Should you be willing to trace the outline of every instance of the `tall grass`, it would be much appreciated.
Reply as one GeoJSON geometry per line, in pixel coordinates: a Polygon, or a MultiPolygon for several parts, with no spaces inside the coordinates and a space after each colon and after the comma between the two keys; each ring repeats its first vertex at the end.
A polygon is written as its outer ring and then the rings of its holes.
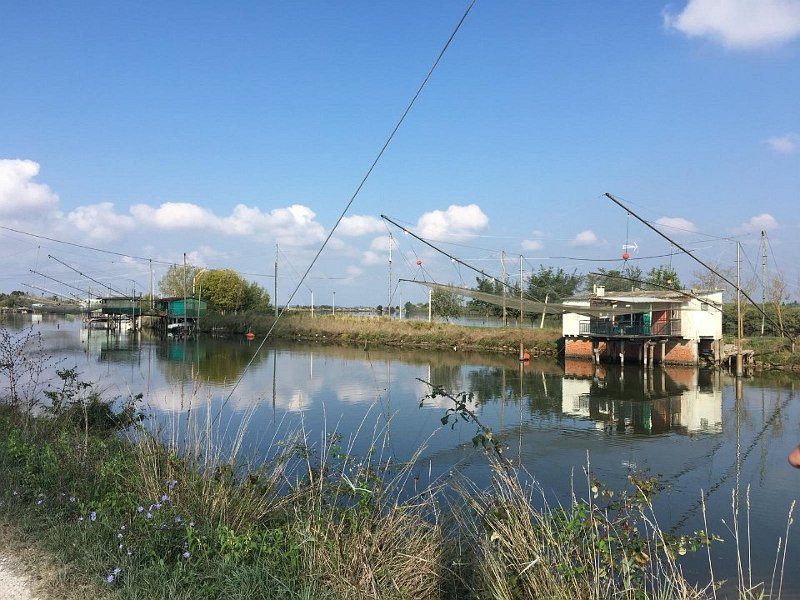
{"type": "MultiPolygon", "coordinates": [[[[444,323],[371,317],[341,316],[312,318],[307,315],[290,315],[282,318],[272,334],[276,337],[335,344],[382,345],[396,347],[418,347],[422,348],[474,350],[495,352],[518,353],[521,340],[528,349],[555,354],[561,330],[552,329],[472,327],[444,323]]],[[[205,331],[222,328],[229,333],[243,333],[249,330],[258,335],[266,333],[275,319],[263,315],[245,314],[241,315],[217,315],[208,317],[201,323],[205,331]]]]}

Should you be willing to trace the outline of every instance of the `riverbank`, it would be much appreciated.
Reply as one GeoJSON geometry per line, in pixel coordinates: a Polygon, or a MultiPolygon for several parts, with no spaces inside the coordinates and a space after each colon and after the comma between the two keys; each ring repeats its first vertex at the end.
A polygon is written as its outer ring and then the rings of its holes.
{"type": "MultiPolygon", "coordinates": [[[[295,315],[290,313],[280,319],[273,332],[274,338],[327,344],[354,345],[363,347],[376,346],[499,353],[519,356],[520,341],[533,358],[540,355],[557,356],[563,353],[561,330],[550,327],[542,329],[532,328],[463,326],[446,323],[345,315],[313,317],[307,314],[295,315]]],[[[755,365],[758,370],[769,370],[773,369],[800,372],[800,353],[793,350],[788,338],[754,336],[744,339],[743,348],[755,351],[755,365]]],[[[210,314],[201,321],[201,331],[207,334],[244,334],[249,331],[259,338],[266,334],[275,322],[274,317],[261,314],[246,313],[242,314],[210,314]]],[[[726,335],[728,343],[735,341],[726,335]]]]}
{"type": "MultiPolygon", "coordinates": [[[[462,326],[447,323],[392,319],[378,317],[330,316],[312,318],[308,315],[293,315],[289,314],[280,319],[273,332],[274,338],[332,344],[433,349],[453,351],[464,350],[505,353],[519,356],[520,340],[531,354],[557,355],[561,333],[557,329],[505,328],[462,326]]],[[[257,314],[211,314],[203,319],[200,325],[202,333],[244,334],[249,331],[259,338],[266,334],[275,322],[274,317],[257,314]]]]}

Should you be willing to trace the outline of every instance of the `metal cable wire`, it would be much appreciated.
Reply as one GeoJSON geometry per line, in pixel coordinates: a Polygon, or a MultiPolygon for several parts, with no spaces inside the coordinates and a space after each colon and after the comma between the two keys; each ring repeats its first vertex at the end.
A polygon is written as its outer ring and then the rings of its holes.
{"type": "Polygon", "coordinates": [[[476,0],[470,0],[463,14],[419,86],[399,119],[359,183],[356,189],[347,203],[306,270],[287,300],[271,327],[265,335],[249,361],[239,376],[221,405],[218,413],[215,418],[219,418],[222,410],[230,399],[257,356],[270,336],[317,261],[344,217],[347,213],[369,178],[421,93],[475,4],[476,0]]]}

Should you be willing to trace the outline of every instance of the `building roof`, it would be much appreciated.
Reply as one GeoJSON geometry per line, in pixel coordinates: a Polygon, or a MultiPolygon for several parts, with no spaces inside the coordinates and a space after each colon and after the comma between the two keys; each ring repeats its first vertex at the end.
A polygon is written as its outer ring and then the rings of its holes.
{"type": "Polygon", "coordinates": [[[686,302],[692,298],[705,299],[702,297],[717,293],[715,290],[709,291],[659,290],[632,290],[630,291],[612,291],[599,295],[596,293],[589,293],[577,295],[569,298],[565,300],[566,304],[570,301],[606,301],[612,303],[617,303],[622,302],[634,304],[670,303],[679,304],[686,302]]]}

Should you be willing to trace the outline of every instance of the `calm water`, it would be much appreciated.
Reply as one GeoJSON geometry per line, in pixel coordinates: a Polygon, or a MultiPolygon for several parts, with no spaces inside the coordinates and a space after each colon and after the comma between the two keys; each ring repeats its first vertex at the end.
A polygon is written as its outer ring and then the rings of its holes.
{"type": "MultiPolygon", "coordinates": [[[[473,424],[441,427],[440,420],[448,404],[440,399],[419,403],[428,390],[425,380],[454,391],[473,391],[478,415],[508,445],[508,456],[522,465],[554,499],[568,500],[573,485],[579,494],[586,488],[583,472],[588,456],[593,473],[612,487],[622,487],[630,469],[657,475],[670,487],[656,499],[656,515],[663,529],[687,532],[703,528],[700,491],[705,489],[709,528],[727,540],[714,546],[716,579],[736,579],[735,548],[730,530],[732,490],[750,488],[753,579],[770,581],[778,538],[785,536],[788,508],[800,495],[800,473],[787,465],[786,454],[800,439],[800,408],[795,390],[800,379],[783,374],[745,379],[737,402],[736,380],[720,372],[694,369],[597,368],[584,361],[535,362],[521,371],[516,360],[492,355],[279,344],[254,355],[258,343],[241,340],[206,339],[162,342],[143,333],[115,336],[82,330],[78,320],[44,320],[33,325],[62,367],[75,367],[109,396],[144,392],[150,412],[171,431],[184,432],[188,415],[222,414],[223,426],[234,432],[243,419],[250,419],[243,451],[255,457],[266,452],[273,442],[302,427],[313,442],[336,430],[357,455],[365,453],[376,438],[398,461],[408,458],[417,448],[424,447],[417,471],[422,481],[458,471],[483,484],[488,479],[484,454],[472,448],[473,424]]],[[[800,597],[799,541],[792,525],[783,587],[784,597],[800,597]]],[[[686,570],[700,581],[708,578],[705,553],[685,561],[686,570]]]]}

